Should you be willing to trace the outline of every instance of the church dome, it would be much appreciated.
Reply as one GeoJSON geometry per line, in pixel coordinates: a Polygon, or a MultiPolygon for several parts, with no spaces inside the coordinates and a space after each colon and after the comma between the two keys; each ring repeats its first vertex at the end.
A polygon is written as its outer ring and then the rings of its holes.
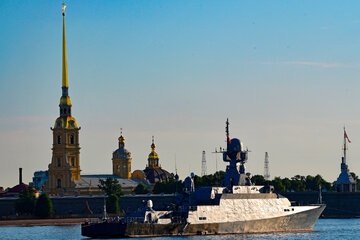
{"type": "Polygon", "coordinates": [[[148,159],[157,159],[158,160],[159,159],[158,154],[155,152],[155,148],[156,146],[153,142],[151,146],[152,150],[151,152],[148,156],[148,159]]]}
{"type": "Polygon", "coordinates": [[[153,184],[157,182],[161,182],[166,181],[174,177],[167,171],[161,168],[161,166],[159,163],[159,159],[158,155],[155,150],[156,146],[154,142],[154,137],[152,137],[151,152],[148,157],[148,164],[144,172],[146,174],[146,178],[149,182],[153,184]]]}
{"type": "Polygon", "coordinates": [[[116,159],[129,159],[131,158],[131,154],[127,149],[123,148],[120,148],[116,150],[113,153],[113,158],[116,159]]]}
{"type": "Polygon", "coordinates": [[[155,184],[153,183],[167,181],[173,177],[169,172],[161,168],[162,167],[156,168],[149,168],[147,167],[144,171],[146,175],[146,178],[150,183],[155,184]]]}
{"type": "Polygon", "coordinates": [[[131,153],[126,149],[125,148],[125,139],[122,135],[118,138],[119,142],[119,148],[114,151],[113,154],[113,159],[130,159],[131,157],[131,153]]]}

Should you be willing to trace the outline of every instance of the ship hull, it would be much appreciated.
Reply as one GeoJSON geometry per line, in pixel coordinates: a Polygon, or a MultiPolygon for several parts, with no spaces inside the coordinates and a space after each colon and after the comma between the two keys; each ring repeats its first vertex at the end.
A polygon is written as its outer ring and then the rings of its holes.
{"type": "Polygon", "coordinates": [[[319,207],[306,211],[294,214],[278,217],[245,221],[226,222],[202,224],[162,224],[140,223],[130,223],[126,224],[118,223],[100,223],[96,224],[82,225],[82,235],[90,237],[105,238],[143,237],[185,235],[192,235],[207,234],[211,235],[216,234],[233,234],[256,233],[285,232],[312,231],[313,228],[317,220],[324,209],[326,205],[319,205],[319,207]]]}

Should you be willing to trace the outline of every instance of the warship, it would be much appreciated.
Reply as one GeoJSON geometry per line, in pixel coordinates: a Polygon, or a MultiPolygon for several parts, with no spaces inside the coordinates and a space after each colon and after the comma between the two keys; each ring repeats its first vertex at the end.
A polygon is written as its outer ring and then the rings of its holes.
{"type": "Polygon", "coordinates": [[[165,211],[154,211],[152,201],[148,200],[140,211],[126,213],[122,219],[118,218],[111,220],[104,218],[102,222],[82,224],[81,231],[83,236],[98,238],[116,238],[139,237],[172,236],[183,235],[230,234],[311,231],[320,215],[325,208],[325,204],[319,204],[304,206],[293,206],[288,199],[274,192],[272,186],[256,186],[251,183],[250,174],[245,172],[245,164],[248,158],[248,150],[244,148],[243,143],[237,138],[229,139],[229,123],[227,119],[226,124],[226,136],[227,148],[222,151],[224,161],[228,163],[222,187],[203,187],[195,188],[193,173],[185,179],[185,188],[183,194],[178,194],[176,204],[172,205],[165,211]]]}

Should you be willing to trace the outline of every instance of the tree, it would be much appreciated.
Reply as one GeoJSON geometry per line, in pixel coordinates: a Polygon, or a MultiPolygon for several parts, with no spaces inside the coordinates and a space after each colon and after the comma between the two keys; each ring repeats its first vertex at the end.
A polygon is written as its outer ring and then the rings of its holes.
{"type": "Polygon", "coordinates": [[[119,202],[118,202],[119,200],[118,196],[116,194],[112,194],[108,196],[106,200],[106,206],[107,212],[111,213],[115,213],[115,214],[119,212],[119,202]]]}
{"type": "Polygon", "coordinates": [[[42,193],[39,197],[36,202],[35,213],[36,216],[44,218],[49,217],[50,217],[54,214],[52,202],[48,195],[46,193],[42,193]]]}
{"type": "Polygon", "coordinates": [[[145,185],[144,183],[139,183],[136,188],[135,188],[133,192],[136,194],[145,194],[149,193],[149,191],[145,185]]]}
{"type": "Polygon", "coordinates": [[[120,185],[117,179],[113,178],[108,178],[104,180],[102,179],[99,180],[100,184],[98,186],[106,195],[110,196],[111,194],[115,194],[118,196],[124,195],[123,194],[122,190],[120,185]]]}
{"type": "Polygon", "coordinates": [[[182,181],[181,180],[177,181],[174,179],[169,179],[168,181],[164,182],[157,182],[154,187],[153,189],[153,193],[155,194],[159,194],[163,193],[167,194],[171,194],[176,192],[181,193],[183,192],[184,185],[182,181]]]}
{"type": "Polygon", "coordinates": [[[283,185],[282,180],[280,177],[275,177],[273,181],[272,180],[271,185],[272,185],[274,186],[274,190],[277,192],[285,192],[286,190],[285,186],[283,185]]]}
{"type": "Polygon", "coordinates": [[[262,175],[253,175],[251,178],[251,182],[255,185],[266,185],[268,183],[262,175]]]}
{"type": "Polygon", "coordinates": [[[194,181],[195,187],[210,186],[221,186],[225,175],[225,172],[223,171],[219,171],[214,174],[206,175],[201,177],[196,175],[195,174],[194,181]]]}
{"type": "Polygon", "coordinates": [[[31,214],[34,212],[35,204],[35,189],[31,187],[27,187],[29,188],[22,190],[19,194],[19,200],[18,198],[15,202],[15,208],[16,212],[20,214],[20,215],[25,214],[31,214]]]}
{"type": "Polygon", "coordinates": [[[294,192],[305,191],[306,187],[304,183],[300,180],[296,178],[292,177],[294,178],[291,178],[291,190],[296,191],[294,192]]]}
{"type": "Polygon", "coordinates": [[[292,187],[291,180],[289,178],[285,178],[283,179],[282,180],[282,184],[284,185],[285,189],[285,191],[291,191],[292,189],[291,185],[292,187]]]}

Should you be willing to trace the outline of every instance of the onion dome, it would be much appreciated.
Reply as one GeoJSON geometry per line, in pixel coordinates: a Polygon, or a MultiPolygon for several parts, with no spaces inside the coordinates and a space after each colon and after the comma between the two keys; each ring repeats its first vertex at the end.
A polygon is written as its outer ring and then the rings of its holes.
{"type": "Polygon", "coordinates": [[[130,159],[131,157],[131,153],[126,149],[125,148],[125,139],[122,135],[118,138],[119,144],[119,148],[113,152],[113,159],[130,159]]]}

